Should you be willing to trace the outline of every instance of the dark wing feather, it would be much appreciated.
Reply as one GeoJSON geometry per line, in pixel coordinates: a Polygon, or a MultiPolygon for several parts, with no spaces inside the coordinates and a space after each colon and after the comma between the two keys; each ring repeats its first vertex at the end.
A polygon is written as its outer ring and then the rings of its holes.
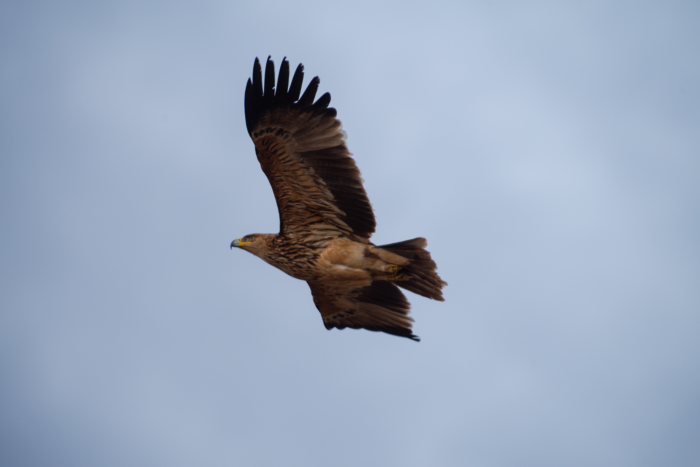
{"type": "Polygon", "coordinates": [[[409,316],[410,304],[398,287],[386,281],[375,281],[370,285],[362,287],[349,287],[341,282],[319,281],[308,281],[316,307],[320,312],[327,329],[336,328],[340,329],[349,328],[383,332],[394,335],[409,338],[416,341],[421,340],[412,333],[412,327],[413,319],[409,316]]]}
{"type": "Polygon", "coordinates": [[[320,80],[318,77],[314,77],[309,84],[303,94],[301,98],[299,99],[298,104],[301,107],[306,107],[312,105],[316,93],[320,84],[320,80]]]}
{"type": "Polygon", "coordinates": [[[329,108],[331,97],[327,92],[313,103],[320,81],[317,76],[312,79],[303,95],[299,98],[303,80],[303,66],[299,64],[288,90],[289,63],[283,60],[276,89],[274,79],[274,63],[268,57],[263,93],[262,72],[259,61],[255,61],[252,80],[248,81],[245,94],[245,108],[247,129],[255,145],[258,158],[274,192],[280,215],[280,233],[315,240],[342,235],[367,243],[376,226],[372,208],[363,186],[361,175],[345,143],[345,136],[334,108],[329,108]]]}
{"type": "Polygon", "coordinates": [[[287,97],[287,103],[291,105],[299,99],[303,82],[303,72],[304,68],[302,64],[299,64],[297,68],[293,77],[292,82],[289,89],[287,97]]]}
{"type": "MultiPolygon", "coordinates": [[[[315,113],[323,113],[328,107],[330,103],[331,99],[330,93],[326,92],[313,104],[313,108],[315,113]]],[[[336,115],[331,115],[334,116],[336,115]]]]}
{"type": "Polygon", "coordinates": [[[275,100],[275,105],[282,105],[286,104],[287,95],[289,82],[289,64],[285,58],[281,64],[278,81],[276,89],[275,100]]]}
{"type": "Polygon", "coordinates": [[[274,67],[274,63],[271,59],[271,57],[268,57],[266,65],[265,74],[265,89],[263,97],[263,106],[267,108],[271,107],[274,100],[275,74],[274,67]]]}

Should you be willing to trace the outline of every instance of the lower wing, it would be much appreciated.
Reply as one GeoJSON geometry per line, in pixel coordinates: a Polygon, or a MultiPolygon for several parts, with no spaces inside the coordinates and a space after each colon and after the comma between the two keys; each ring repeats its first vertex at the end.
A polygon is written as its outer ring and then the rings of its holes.
{"type": "Polygon", "coordinates": [[[398,287],[388,281],[374,281],[371,285],[360,287],[352,287],[346,286],[341,282],[308,281],[312,294],[314,302],[320,312],[327,329],[335,328],[340,329],[349,328],[383,332],[394,335],[409,338],[416,341],[421,340],[412,333],[412,327],[413,319],[409,316],[410,304],[398,287]]]}

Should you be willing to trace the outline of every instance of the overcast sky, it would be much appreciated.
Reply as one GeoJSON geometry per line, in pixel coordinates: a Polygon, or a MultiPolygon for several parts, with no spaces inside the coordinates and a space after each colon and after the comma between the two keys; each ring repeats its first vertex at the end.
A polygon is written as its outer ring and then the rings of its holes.
{"type": "Polygon", "coordinates": [[[4,466],[288,466],[698,466],[700,460],[700,4],[691,1],[465,2],[261,2],[211,1],[63,2],[1,1],[0,12],[0,464],[4,466]],[[421,343],[363,330],[326,331],[306,286],[245,252],[228,250],[232,239],[254,232],[278,232],[276,205],[245,128],[242,96],[256,56],[306,65],[306,81],[318,75],[341,119],[377,216],[376,244],[424,236],[448,286],[443,304],[408,293],[421,343]]]}

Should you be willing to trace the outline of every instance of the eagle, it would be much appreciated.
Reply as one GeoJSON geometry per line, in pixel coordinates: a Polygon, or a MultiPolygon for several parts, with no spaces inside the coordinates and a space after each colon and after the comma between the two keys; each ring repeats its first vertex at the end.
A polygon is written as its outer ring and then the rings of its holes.
{"type": "Polygon", "coordinates": [[[246,84],[244,103],[247,130],[254,144],[256,156],[272,188],[279,212],[280,230],[278,234],[250,234],[234,240],[230,245],[251,253],[291,276],[308,282],[313,299],[327,329],[351,328],[378,331],[419,341],[419,337],[413,334],[409,303],[399,287],[431,299],[443,301],[442,288],[447,284],[436,273],[437,266],[426,249],[427,242],[423,237],[376,247],[369,239],[377,227],[373,210],[364,188],[360,172],[345,142],[346,137],[335,108],[329,107],[331,96],[327,92],[314,102],[320,80],[315,76],[301,94],[305,68],[300,63],[289,84],[290,68],[285,56],[282,62],[276,84],[274,61],[267,57],[264,85],[260,60],[255,59],[252,77],[246,84]]]}

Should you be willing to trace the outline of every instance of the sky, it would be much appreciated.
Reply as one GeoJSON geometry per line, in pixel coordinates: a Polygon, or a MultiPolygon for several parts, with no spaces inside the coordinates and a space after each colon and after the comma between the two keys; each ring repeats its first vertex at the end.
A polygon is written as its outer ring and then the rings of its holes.
{"type": "Polygon", "coordinates": [[[700,60],[700,5],[690,1],[452,2],[248,2],[208,1],[0,2],[0,464],[10,466],[426,466],[700,466],[700,60]],[[305,64],[306,78],[321,77],[319,93],[330,92],[377,216],[376,245],[425,236],[446,286],[443,304],[408,293],[419,342],[361,330],[326,331],[305,284],[228,245],[234,239],[253,232],[278,232],[276,205],[245,128],[242,96],[256,56],[305,64]]]}

